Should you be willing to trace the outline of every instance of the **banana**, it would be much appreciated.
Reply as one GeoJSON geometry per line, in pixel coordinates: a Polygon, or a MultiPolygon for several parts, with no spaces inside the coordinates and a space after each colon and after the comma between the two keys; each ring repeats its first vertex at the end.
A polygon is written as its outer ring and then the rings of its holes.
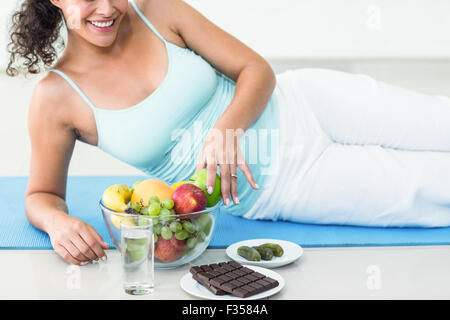
{"type": "Polygon", "coordinates": [[[104,191],[102,198],[103,203],[111,210],[123,212],[130,207],[126,204],[131,200],[131,192],[130,188],[126,185],[122,184],[117,184],[109,187],[104,191]]]}
{"type": "MultiPolygon", "coordinates": [[[[117,184],[109,187],[104,191],[102,198],[103,203],[111,210],[120,212],[124,212],[129,208],[128,204],[131,198],[132,193],[130,189],[127,185],[121,184],[117,184]]],[[[110,217],[113,224],[116,228],[120,229],[120,224],[124,217],[115,214],[111,214],[110,217]]],[[[128,225],[133,225],[134,222],[126,220],[128,225]]]]}

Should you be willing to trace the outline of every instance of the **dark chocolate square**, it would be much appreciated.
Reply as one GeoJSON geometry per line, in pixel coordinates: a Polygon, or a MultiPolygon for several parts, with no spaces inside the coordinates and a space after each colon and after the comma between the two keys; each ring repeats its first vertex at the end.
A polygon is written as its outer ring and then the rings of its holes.
{"type": "Polygon", "coordinates": [[[233,266],[235,268],[240,268],[243,266],[235,261],[231,261],[230,263],[229,261],[229,265],[233,266]]]}
{"type": "Polygon", "coordinates": [[[240,287],[244,285],[244,283],[238,280],[233,280],[231,281],[229,282],[237,287],[240,287]]]}
{"type": "Polygon", "coordinates": [[[228,271],[232,271],[236,269],[236,268],[230,265],[226,264],[225,264],[221,266],[222,268],[228,271]]]}
{"type": "Polygon", "coordinates": [[[233,279],[237,279],[241,277],[239,274],[236,274],[236,270],[231,272],[230,272],[225,275],[233,279]]]}
{"type": "Polygon", "coordinates": [[[238,280],[244,284],[245,285],[246,285],[252,282],[252,281],[247,278],[244,276],[245,277],[240,277],[238,280]]]}
{"type": "Polygon", "coordinates": [[[240,287],[235,289],[232,292],[232,294],[238,297],[245,298],[250,296],[251,294],[252,293],[240,287]]]}
{"type": "Polygon", "coordinates": [[[241,288],[253,294],[254,294],[254,291],[255,293],[257,289],[254,288],[249,285],[245,285],[241,287],[239,288],[241,288]]]}
{"type": "Polygon", "coordinates": [[[229,274],[224,274],[217,277],[225,282],[228,282],[232,280],[233,280],[233,278],[229,276],[227,275],[229,274]]]}
{"type": "Polygon", "coordinates": [[[201,267],[203,271],[209,271],[213,270],[210,266],[206,265],[205,265],[201,267]]]}
{"type": "Polygon", "coordinates": [[[253,272],[251,275],[256,277],[257,279],[261,279],[265,277],[265,276],[260,273],[256,272],[253,272]]]}
{"type": "Polygon", "coordinates": [[[219,288],[227,292],[232,293],[232,292],[234,289],[240,287],[238,286],[237,285],[230,282],[227,282],[219,286],[219,288]]]}
{"type": "Polygon", "coordinates": [[[239,269],[241,271],[246,273],[244,274],[249,274],[254,273],[256,272],[246,267],[243,267],[239,269]]]}
{"type": "Polygon", "coordinates": [[[199,272],[202,272],[203,271],[201,267],[199,266],[194,266],[190,268],[190,272],[193,274],[195,274],[199,272]]]}
{"type": "Polygon", "coordinates": [[[259,284],[266,288],[267,287],[271,284],[263,279],[260,279],[255,282],[255,283],[259,284]]]}
{"type": "Polygon", "coordinates": [[[214,275],[211,274],[207,272],[199,272],[195,275],[199,278],[205,281],[209,281],[210,279],[214,278],[214,275]]]}
{"type": "Polygon", "coordinates": [[[248,274],[244,277],[246,278],[253,282],[257,280],[258,280],[258,278],[252,274],[248,274]]]}
{"type": "Polygon", "coordinates": [[[233,273],[239,276],[245,276],[247,273],[238,269],[236,270],[234,270],[233,273]]]}
{"type": "Polygon", "coordinates": [[[223,267],[220,267],[216,268],[213,270],[222,274],[224,274],[228,272],[228,271],[222,268],[223,267]]]}

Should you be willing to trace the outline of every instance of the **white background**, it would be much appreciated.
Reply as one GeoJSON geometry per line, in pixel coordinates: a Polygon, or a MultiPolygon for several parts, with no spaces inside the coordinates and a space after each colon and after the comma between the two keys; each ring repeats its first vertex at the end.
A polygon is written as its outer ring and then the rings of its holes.
{"type": "MultiPolygon", "coordinates": [[[[431,94],[450,95],[450,1],[446,0],[287,0],[188,0],[190,4],[212,21],[257,51],[269,61],[277,73],[287,69],[309,66],[326,67],[357,73],[364,73],[379,79],[431,94]]],[[[1,101],[0,132],[0,176],[13,175],[27,175],[28,171],[30,151],[26,120],[29,101],[33,87],[41,76],[29,79],[19,78],[12,79],[4,76],[4,68],[9,58],[5,50],[8,36],[8,25],[12,11],[19,2],[15,0],[1,0],[0,5],[0,94],[1,101]]],[[[116,175],[141,174],[135,169],[93,147],[77,142],[69,170],[70,175],[116,175]]]]}

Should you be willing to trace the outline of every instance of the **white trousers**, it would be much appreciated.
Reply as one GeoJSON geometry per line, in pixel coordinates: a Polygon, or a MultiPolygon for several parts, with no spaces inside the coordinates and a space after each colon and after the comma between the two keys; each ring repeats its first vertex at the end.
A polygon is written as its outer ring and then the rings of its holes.
{"type": "Polygon", "coordinates": [[[450,225],[450,101],[447,97],[426,95],[375,80],[367,76],[322,69],[295,69],[278,74],[275,92],[279,101],[281,128],[278,155],[261,196],[249,212],[243,216],[250,219],[286,220],[305,223],[362,225],[366,226],[433,227],[450,225]]]}

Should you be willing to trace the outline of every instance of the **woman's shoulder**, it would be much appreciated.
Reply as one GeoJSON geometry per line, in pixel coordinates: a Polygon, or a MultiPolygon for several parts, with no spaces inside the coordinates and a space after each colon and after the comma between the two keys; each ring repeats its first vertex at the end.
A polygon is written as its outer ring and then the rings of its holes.
{"type": "Polygon", "coordinates": [[[71,96],[70,87],[62,77],[53,72],[49,72],[38,81],[34,87],[30,103],[30,108],[29,112],[34,115],[35,120],[39,121],[43,119],[49,120],[63,124],[70,124],[70,119],[68,110],[70,107],[70,94],[71,96]]]}
{"type": "Polygon", "coordinates": [[[68,92],[67,87],[64,83],[65,81],[62,77],[55,73],[50,71],[40,79],[36,84],[34,88],[32,97],[32,101],[40,104],[44,103],[48,105],[57,103],[61,102],[61,100],[68,92]]]}
{"type": "Polygon", "coordinates": [[[156,23],[158,25],[172,28],[177,18],[177,12],[179,9],[181,0],[134,0],[134,2],[142,13],[154,24],[156,23]]]}

